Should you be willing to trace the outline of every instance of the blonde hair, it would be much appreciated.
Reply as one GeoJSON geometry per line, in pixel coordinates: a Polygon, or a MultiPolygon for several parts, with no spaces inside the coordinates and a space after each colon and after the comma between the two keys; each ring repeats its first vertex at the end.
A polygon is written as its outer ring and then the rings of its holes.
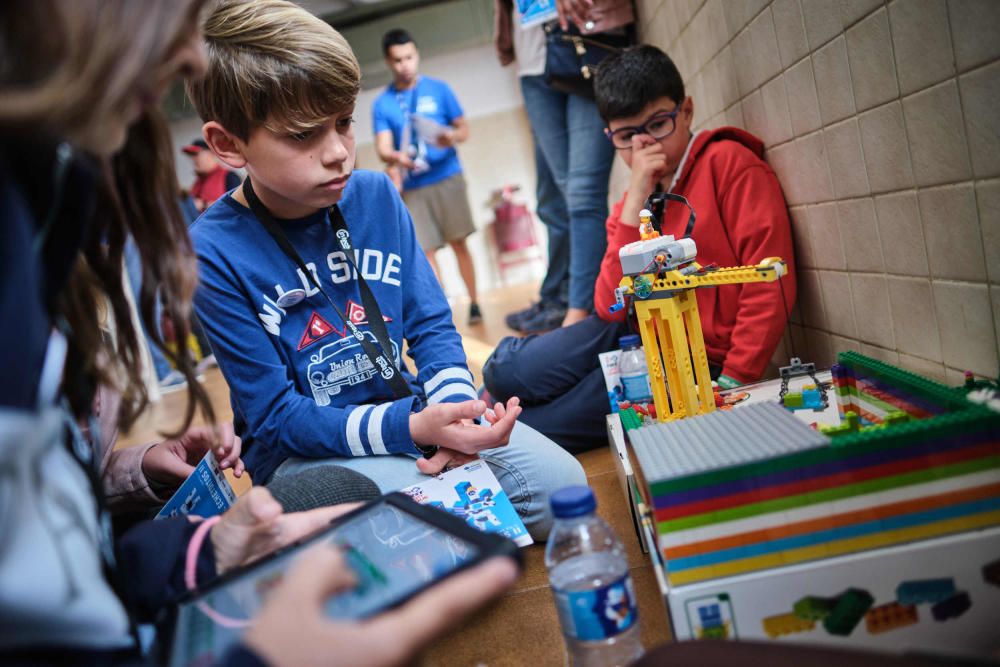
{"type": "Polygon", "coordinates": [[[242,140],[247,140],[251,130],[262,126],[275,133],[294,133],[312,129],[334,115],[352,107],[360,89],[360,67],[350,46],[343,36],[325,22],[292,3],[281,0],[223,0],[213,7],[204,25],[209,65],[205,78],[187,83],[188,96],[204,121],[216,121],[242,140]]]}
{"type": "Polygon", "coordinates": [[[144,79],[152,79],[157,69],[187,35],[183,33],[203,4],[203,0],[159,0],[136,2],[125,0],[31,0],[23,2],[4,2],[0,15],[0,129],[42,131],[52,136],[74,139],[80,132],[110,116],[119,116],[126,105],[134,104],[135,91],[144,79]]]}

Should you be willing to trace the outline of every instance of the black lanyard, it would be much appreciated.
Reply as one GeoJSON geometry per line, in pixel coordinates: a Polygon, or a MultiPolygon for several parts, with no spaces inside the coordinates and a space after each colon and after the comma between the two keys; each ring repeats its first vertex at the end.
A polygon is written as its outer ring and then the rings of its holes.
{"type": "Polygon", "coordinates": [[[331,206],[328,213],[331,228],[347,258],[357,275],[361,297],[369,325],[377,341],[377,346],[352,322],[323,289],[290,242],[281,227],[255,193],[249,177],[243,183],[242,191],[254,215],[284,253],[293,261],[312,284],[326,299],[351,334],[361,345],[368,358],[389,386],[397,399],[412,395],[412,391],[387,351],[392,349],[386,325],[376,300],[355,260],[346,223],[337,205],[331,206]]]}

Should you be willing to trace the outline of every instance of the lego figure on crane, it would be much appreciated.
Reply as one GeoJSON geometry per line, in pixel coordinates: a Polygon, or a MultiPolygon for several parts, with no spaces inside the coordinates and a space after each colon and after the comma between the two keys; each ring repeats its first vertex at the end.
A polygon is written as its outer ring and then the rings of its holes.
{"type": "Polygon", "coordinates": [[[696,262],[697,247],[691,236],[696,214],[685,198],[671,193],[657,193],[654,197],[682,202],[691,210],[684,238],[676,239],[671,235],[661,236],[654,226],[654,217],[648,208],[640,211],[641,239],[623,247],[618,251],[624,277],[615,291],[616,304],[610,308],[613,312],[625,307],[628,299],[633,303],[646,358],[658,421],[667,421],[711,412],[716,408],[697,303],[694,289],[728,284],[776,281],[788,272],[782,258],[766,258],[755,266],[719,267],[703,267],[696,262]]]}

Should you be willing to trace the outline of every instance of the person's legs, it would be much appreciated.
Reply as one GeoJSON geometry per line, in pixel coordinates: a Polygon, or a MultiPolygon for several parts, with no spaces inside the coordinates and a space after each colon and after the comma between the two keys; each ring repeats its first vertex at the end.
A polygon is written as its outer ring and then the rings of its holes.
{"type": "MultiPolygon", "coordinates": [[[[550,402],[569,392],[600,366],[597,354],[617,349],[619,337],[628,333],[625,323],[608,323],[593,315],[578,323],[544,334],[525,337],[509,337],[502,340],[483,368],[484,385],[494,399],[504,401],[517,395],[525,408],[550,402]]],[[[607,391],[601,390],[598,397],[604,398],[607,391]]]]}
{"type": "MultiPolygon", "coordinates": [[[[548,506],[548,496],[554,490],[563,486],[585,483],[585,476],[579,463],[553,442],[528,426],[519,423],[515,427],[508,446],[484,452],[483,457],[488,463],[533,538],[540,541],[545,539],[552,524],[548,506]]],[[[318,467],[335,465],[358,472],[375,482],[383,493],[395,491],[428,479],[415,466],[415,456],[393,455],[350,458],[310,459],[289,459],[282,464],[271,479],[280,479],[318,467]]]]}
{"type": "Polygon", "coordinates": [[[466,286],[470,299],[472,303],[477,303],[477,292],[475,271],[472,257],[468,249],[465,238],[453,241],[449,241],[449,245],[455,254],[460,274],[466,286]]]}
{"type": "Polygon", "coordinates": [[[606,247],[605,223],[608,213],[607,203],[609,178],[615,150],[603,133],[604,124],[593,101],[582,97],[570,95],[567,106],[568,150],[568,164],[565,193],[570,222],[569,308],[587,312],[592,311],[594,285],[606,247]]]}
{"type": "Polygon", "coordinates": [[[543,303],[551,303],[566,304],[568,299],[569,255],[569,223],[565,200],[557,185],[533,132],[534,149],[536,166],[536,213],[546,227],[548,235],[548,264],[547,271],[540,288],[540,298],[543,303]]]}

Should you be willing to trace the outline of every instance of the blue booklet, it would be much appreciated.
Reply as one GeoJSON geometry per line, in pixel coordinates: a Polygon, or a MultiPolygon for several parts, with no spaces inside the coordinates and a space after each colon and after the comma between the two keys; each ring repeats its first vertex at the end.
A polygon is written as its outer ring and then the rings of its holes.
{"type": "Polygon", "coordinates": [[[514,541],[519,546],[528,546],[534,542],[509,499],[493,473],[485,461],[478,460],[453,469],[401,490],[418,502],[447,510],[482,531],[499,533],[514,541]]]}
{"type": "Polygon", "coordinates": [[[192,514],[207,518],[224,512],[236,502],[237,496],[211,451],[209,451],[198,464],[193,472],[183,483],[157,515],[154,519],[159,519],[192,514]]]}

